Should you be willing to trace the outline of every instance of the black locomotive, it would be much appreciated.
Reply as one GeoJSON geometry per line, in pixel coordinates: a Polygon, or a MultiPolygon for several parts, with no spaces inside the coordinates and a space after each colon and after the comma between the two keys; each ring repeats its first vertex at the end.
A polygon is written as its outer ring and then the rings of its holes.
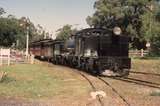
{"type": "Polygon", "coordinates": [[[67,41],[51,40],[43,40],[31,43],[30,46],[30,53],[34,54],[36,57],[49,60],[54,63],[57,64],[65,65],[81,69],[95,74],[111,76],[121,76],[128,75],[131,67],[131,60],[128,55],[129,47],[129,37],[121,32],[120,28],[117,27],[113,30],[108,30],[104,29],[92,28],[84,29],[71,36],[67,41]]]}

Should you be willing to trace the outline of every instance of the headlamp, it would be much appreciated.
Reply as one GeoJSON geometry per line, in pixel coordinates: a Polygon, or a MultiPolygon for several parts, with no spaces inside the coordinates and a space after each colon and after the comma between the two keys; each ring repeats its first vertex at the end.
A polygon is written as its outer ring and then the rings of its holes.
{"type": "Polygon", "coordinates": [[[122,32],[121,28],[119,27],[114,27],[113,32],[115,35],[120,35],[122,32]]]}

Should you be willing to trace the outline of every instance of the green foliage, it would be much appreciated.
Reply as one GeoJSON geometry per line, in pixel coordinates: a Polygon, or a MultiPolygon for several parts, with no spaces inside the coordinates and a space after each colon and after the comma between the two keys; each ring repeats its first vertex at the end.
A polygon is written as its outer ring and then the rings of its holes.
{"type": "Polygon", "coordinates": [[[26,35],[28,31],[29,35],[29,42],[31,42],[35,40],[37,40],[37,38],[42,38],[41,35],[45,33],[39,34],[38,35],[37,29],[33,23],[28,19],[30,18],[23,17],[19,19],[12,15],[8,15],[8,17],[1,16],[5,13],[5,10],[4,9],[0,7],[0,46],[7,47],[13,47],[19,49],[24,49],[26,45],[26,35]]]}
{"type": "Polygon", "coordinates": [[[0,83],[0,95],[4,97],[11,97],[15,98],[16,97],[32,100],[32,99],[35,100],[50,99],[56,97],[68,97],[68,95],[72,95],[73,98],[78,95],[83,95],[87,93],[90,88],[90,86],[88,86],[88,83],[83,81],[80,76],[75,73],[74,72],[65,70],[65,68],[60,68],[52,66],[50,67],[49,68],[47,64],[35,64],[33,65],[27,64],[15,65],[7,67],[1,67],[0,73],[3,69],[3,71],[8,73],[7,77],[6,78],[3,82],[4,83],[0,83]],[[71,81],[67,79],[69,79],[74,79],[74,82],[73,80],[71,81]],[[69,83],[69,87],[68,85],[69,83]]]}
{"type": "Polygon", "coordinates": [[[65,40],[69,39],[69,37],[77,31],[76,29],[72,29],[72,25],[64,25],[64,26],[56,31],[58,32],[57,35],[56,39],[61,40],[65,40]]]}
{"type": "Polygon", "coordinates": [[[151,43],[151,47],[150,52],[151,55],[156,55],[154,56],[160,55],[160,22],[158,16],[160,11],[160,7],[155,5],[155,11],[149,12],[151,13],[146,13],[141,17],[143,21],[142,20],[143,24],[143,27],[142,25],[141,31],[144,36],[145,39],[151,43]]]}
{"type": "Polygon", "coordinates": [[[5,10],[4,9],[0,7],[0,16],[5,13],[5,10]]]}
{"type": "MultiPolygon", "coordinates": [[[[158,47],[160,40],[156,38],[158,37],[159,39],[160,33],[160,11],[160,7],[158,2],[160,2],[159,0],[97,0],[94,5],[95,11],[96,12],[92,15],[94,16],[88,16],[86,20],[88,24],[92,27],[105,28],[113,29],[116,25],[117,26],[121,27],[122,31],[127,34],[134,38],[139,39],[138,43],[142,43],[141,45],[146,41],[150,42],[154,45],[155,41],[156,43],[157,44],[153,47],[157,47],[156,51],[157,50],[159,49],[159,45],[158,47]]],[[[138,44],[136,44],[137,46],[135,47],[140,49],[144,47],[142,46],[138,46],[138,44]]],[[[133,41],[133,45],[135,42],[136,41],[133,41]]]]}
{"type": "Polygon", "coordinates": [[[24,49],[26,44],[26,36],[27,30],[28,30],[29,34],[30,41],[29,39],[30,43],[31,42],[33,37],[37,35],[36,33],[36,29],[33,23],[29,21],[30,22],[25,22],[24,20],[28,19],[24,17],[20,18],[22,19],[17,19],[16,17],[12,15],[8,15],[8,17],[0,17],[0,46],[7,47],[16,47],[18,49],[24,49]],[[29,28],[27,29],[27,26],[29,28]]]}
{"type": "Polygon", "coordinates": [[[160,91],[158,92],[159,91],[155,92],[157,91],[153,92],[149,95],[152,96],[160,96],[160,91]]]}
{"type": "Polygon", "coordinates": [[[120,26],[123,30],[127,30],[125,29],[130,25],[132,25],[132,29],[137,31],[136,35],[137,34],[139,33],[139,30],[138,30],[141,26],[142,25],[140,17],[142,15],[147,11],[148,11],[146,6],[147,6],[150,0],[140,0],[136,1],[130,0],[98,0],[97,2],[96,0],[94,7],[96,11],[95,12],[91,18],[90,15],[87,19],[87,22],[90,26],[95,27],[112,28],[116,26],[120,26]]]}
{"type": "MultiPolygon", "coordinates": [[[[23,31],[23,32],[25,35],[26,36],[28,30],[29,35],[29,39],[30,37],[29,42],[35,41],[37,39],[35,38],[39,36],[39,34],[37,32],[37,28],[35,26],[30,20],[30,19],[25,17],[21,17],[18,21],[19,21],[19,24],[21,28],[23,31]]],[[[20,37],[21,37],[21,36],[20,35],[20,37]]],[[[25,39],[26,39],[26,38],[25,37],[25,39]]]]}
{"type": "Polygon", "coordinates": [[[18,20],[15,19],[1,18],[0,19],[0,45],[8,47],[12,45],[14,41],[15,43],[16,39],[16,35],[18,34],[19,26],[18,26],[16,21],[18,20]]]}

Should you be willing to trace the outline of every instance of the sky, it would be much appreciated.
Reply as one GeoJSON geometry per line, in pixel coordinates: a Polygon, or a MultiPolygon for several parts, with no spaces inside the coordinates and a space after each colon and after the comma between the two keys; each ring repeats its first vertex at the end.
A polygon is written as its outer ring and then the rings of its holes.
{"type": "Polygon", "coordinates": [[[11,14],[17,17],[18,18],[23,17],[21,16],[29,17],[32,22],[36,25],[39,24],[43,26],[46,30],[55,34],[55,31],[63,26],[63,25],[68,24],[73,25],[76,27],[80,28],[84,28],[88,27],[87,23],[86,22],[86,17],[93,14],[94,12],[93,5],[96,0],[0,0],[0,7],[4,8],[7,13],[7,14],[11,14]]]}

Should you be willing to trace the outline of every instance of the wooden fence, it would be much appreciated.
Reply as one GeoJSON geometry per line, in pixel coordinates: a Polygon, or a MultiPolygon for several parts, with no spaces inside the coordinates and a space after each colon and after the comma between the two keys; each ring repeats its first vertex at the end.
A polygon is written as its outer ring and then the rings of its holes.
{"type": "Polygon", "coordinates": [[[143,57],[149,53],[149,51],[147,50],[130,50],[129,52],[129,56],[132,57],[143,57]]]}
{"type": "Polygon", "coordinates": [[[21,51],[9,49],[0,49],[0,66],[4,65],[19,64],[29,64],[29,63],[33,64],[34,62],[34,56],[25,56],[25,53],[21,51]]]}
{"type": "Polygon", "coordinates": [[[11,60],[10,55],[11,57],[10,53],[10,49],[0,49],[0,65],[1,65],[5,64],[10,65],[10,60],[11,62],[10,58],[11,60]]]}

